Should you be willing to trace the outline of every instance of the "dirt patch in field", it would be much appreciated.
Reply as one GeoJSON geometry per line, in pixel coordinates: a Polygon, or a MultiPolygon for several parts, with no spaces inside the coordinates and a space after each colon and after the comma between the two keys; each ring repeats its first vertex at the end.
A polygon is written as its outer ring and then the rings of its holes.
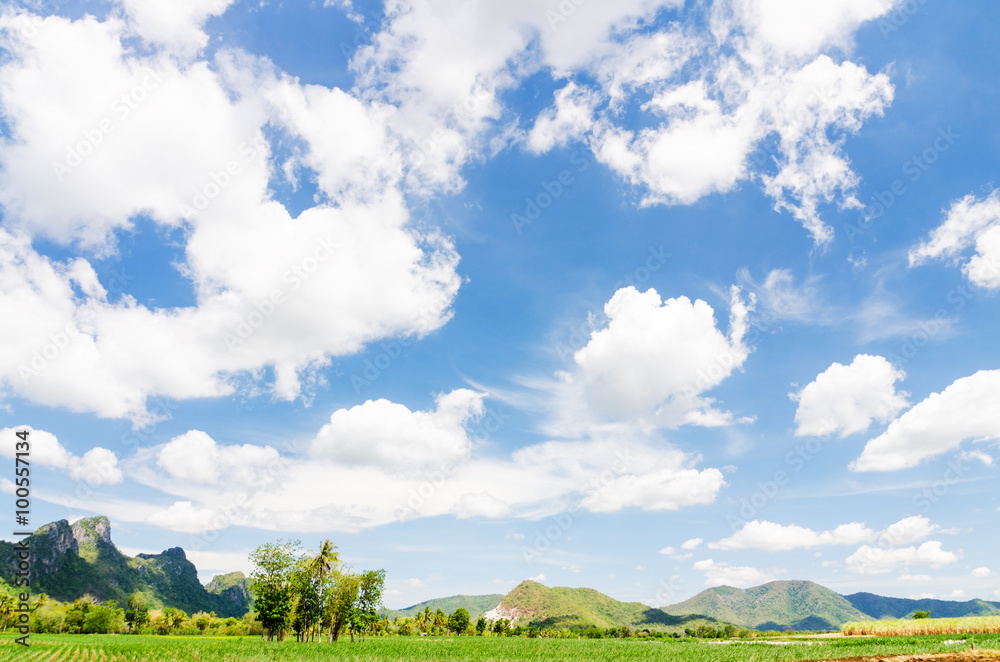
{"type": "MultiPolygon", "coordinates": [[[[835,662],[993,662],[1000,661],[1000,651],[988,650],[980,650],[970,651],[924,654],[870,656],[835,659],[835,662]]],[[[817,662],[830,662],[828,661],[813,661],[817,662]]]]}

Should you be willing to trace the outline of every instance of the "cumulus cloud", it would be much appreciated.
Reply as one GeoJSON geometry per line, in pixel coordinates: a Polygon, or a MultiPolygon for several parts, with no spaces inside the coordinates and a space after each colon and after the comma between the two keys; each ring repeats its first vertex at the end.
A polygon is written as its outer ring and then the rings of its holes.
{"type": "Polygon", "coordinates": [[[326,458],[346,464],[361,464],[396,468],[419,467],[457,461],[469,456],[472,446],[468,425],[478,420],[485,411],[483,400],[486,394],[465,389],[460,389],[437,397],[437,410],[412,412],[404,406],[382,399],[335,412],[313,441],[309,451],[312,456],[326,458]]]}
{"type": "Polygon", "coordinates": [[[993,574],[989,568],[985,567],[976,567],[971,573],[972,576],[976,578],[985,578],[990,576],[993,574]]]}
{"type": "Polygon", "coordinates": [[[423,517],[542,518],[575,509],[606,513],[633,507],[649,511],[670,511],[714,502],[725,482],[719,469],[697,467],[700,458],[643,438],[544,442],[522,447],[507,456],[479,454],[466,425],[482,407],[482,393],[461,389],[438,396],[434,411],[413,411],[396,403],[374,401],[336,412],[310,443],[291,444],[284,455],[267,446],[221,446],[203,431],[190,431],[157,448],[141,450],[128,462],[129,477],[177,498],[169,508],[160,508],[145,519],[149,523],[185,532],[202,532],[236,525],[275,530],[357,530],[423,517]],[[404,461],[387,460],[396,452],[404,461]]]}
{"type": "Polygon", "coordinates": [[[921,566],[928,566],[936,569],[957,562],[960,557],[954,552],[942,550],[942,543],[937,541],[928,541],[917,547],[876,547],[864,545],[846,559],[847,570],[852,573],[868,575],[889,573],[900,567],[921,566]]]}
{"type": "Polygon", "coordinates": [[[748,522],[732,536],[708,545],[709,549],[728,550],[757,549],[769,551],[785,551],[827,545],[853,545],[865,542],[875,542],[881,547],[903,545],[919,541],[940,530],[940,526],[932,524],[925,516],[909,516],[879,531],[868,528],[864,523],[854,522],[840,525],[831,530],[817,531],[793,524],[783,525],[774,522],[755,520],[748,522]]]}
{"type": "Polygon", "coordinates": [[[203,32],[202,27],[208,17],[222,15],[235,0],[118,0],[117,4],[122,8],[127,16],[130,27],[148,43],[162,47],[169,51],[188,56],[194,55],[208,44],[208,35],[203,32]]]}
{"type": "Polygon", "coordinates": [[[970,247],[974,248],[973,255],[966,260],[962,266],[963,272],[972,284],[989,289],[1000,289],[1000,191],[994,191],[982,198],[971,194],[953,202],[946,214],[944,222],[931,232],[930,238],[912,249],[909,254],[910,267],[936,259],[960,260],[962,255],[970,247]]]}
{"type": "Polygon", "coordinates": [[[844,437],[868,429],[873,421],[887,422],[907,406],[906,394],[896,390],[895,382],[905,379],[905,372],[897,369],[884,357],[860,354],[848,366],[835,362],[800,391],[789,396],[799,403],[795,416],[797,436],[830,436],[834,434],[844,437]]]}
{"type": "Polygon", "coordinates": [[[857,182],[837,136],[855,132],[869,116],[881,114],[894,95],[889,79],[850,62],[836,62],[826,51],[844,51],[857,27],[889,11],[902,0],[863,4],[846,0],[827,3],[815,14],[784,3],[717,2],[711,11],[711,36],[692,30],[682,2],[638,0],[612,3],[565,4],[543,11],[530,3],[463,2],[459,12],[454,1],[410,0],[400,2],[383,29],[352,61],[366,87],[378,90],[377,97],[398,106],[406,122],[404,142],[414,144],[412,161],[421,163],[411,174],[419,187],[432,190],[460,186],[460,167],[491,144],[488,136],[513,124],[499,101],[502,92],[515,87],[524,76],[547,70],[561,85],[549,107],[538,114],[524,144],[539,153],[576,139],[590,147],[596,158],[641,191],[643,204],[688,204],[710,193],[729,190],[742,181],[759,178],[779,209],[789,209],[821,244],[832,239],[832,230],[819,218],[819,204],[836,201],[842,206],[860,206],[851,193],[857,182]],[[777,171],[755,170],[750,161],[759,145],[771,135],[779,138],[776,153],[755,159],[760,166],[776,163],[777,171]],[[622,125],[628,109],[637,109],[647,120],[647,128],[633,132],[622,125]],[[436,127],[438,136],[416,147],[436,127]]]}
{"type": "Polygon", "coordinates": [[[708,548],[722,550],[761,549],[769,551],[781,551],[825,545],[854,544],[875,539],[876,532],[857,522],[840,525],[833,530],[817,532],[811,529],[794,525],[782,525],[766,521],[753,520],[745,524],[742,529],[731,536],[717,542],[709,543],[708,548]]]}
{"type": "Polygon", "coordinates": [[[1000,413],[994,405],[1000,395],[1000,370],[982,370],[968,377],[958,379],[939,393],[934,393],[891,422],[884,433],[868,441],[862,453],[850,466],[851,471],[888,471],[914,467],[924,460],[956,448],[965,440],[983,441],[1000,439],[1000,413]]]}
{"type": "Polygon", "coordinates": [[[693,569],[705,573],[705,586],[730,586],[742,588],[764,583],[776,579],[771,572],[752,567],[742,566],[736,566],[723,562],[715,562],[712,558],[693,563],[693,569]]]}
{"type": "Polygon", "coordinates": [[[218,445],[205,431],[191,430],[173,438],[156,452],[156,464],[174,479],[196,483],[216,484],[223,475],[229,481],[245,484],[253,482],[258,473],[280,463],[279,452],[270,446],[240,445],[218,445]]]}
{"type": "Polygon", "coordinates": [[[706,302],[682,297],[663,300],[653,288],[642,293],[630,286],[617,291],[604,308],[607,325],[592,332],[588,343],[574,354],[574,370],[558,374],[562,382],[553,387],[555,419],[545,428],[552,434],[571,436],[624,424],[673,428],[682,425],[719,426],[734,423],[733,414],[713,407],[714,401],[702,394],[716,387],[737,370],[741,369],[751,351],[744,341],[747,328],[747,315],[754,301],[745,302],[735,286],[731,291],[729,330],[727,335],[717,327],[713,309],[706,302]]]}
{"type": "Polygon", "coordinates": [[[686,550],[691,550],[696,549],[704,542],[702,538],[694,538],[686,541],[681,545],[681,549],[686,550]]]}
{"type": "MultiPolygon", "coordinates": [[[[122,482],[124,477],[118,465],[118,459],[115,453],[103,447],[93,447],[79,457],[67,450],[54,434],[25,425],[0,429],[0,437],[7,439],[15,439],[15,433],[19,431],[28,431],[28,441],[30,445],[31,463],[37,465],[65,471],[71,479],[85,482],[91,485],[108,485],[122,482]]],[[[0,455],[10,458],[15,458],[16,449],[13,443],[0,444],[0,455]]]]}
{"type": "Polygon", "coordinates": [[[390,336],[422,337],[447,323],[459,284],[458,257],[449,239],[430,229],[411,228],[388,108],[338,90],[301,85],[266,62],[237,51],[221,50],[212,62],[197,59],[186,66],[167,56],[169,44],[191,45],[192,28],[229,5],[222,2],[124,3],[124,17],[70,19],[3,14],[7,57],[0,67],[0,96],[10,134],[0,149],[0,194],[5,228],[0,231],[0,320],[4,341],[0,354],[0,380],[8,392],[38,403],[144,424],[153,419],[146,402],[157,395],[179,400],[226,395],[273,367],[272,393],[280,399],[306,398],[301,385],[334,356],[355,353],[370,342],[390,336]],[[139,214],[166,228],[185,227],[184,259],[177,274],[178,284],[194,291],[194,305],[153,309],[133,299],[128,282],[111,298],[90,264],[94,256],[114,255],[116,233],[130,228],[139,214]],[[318,204],[294,218],[272,194],[273,152],[263,130],[268,123],[302,141],[297,164],[319,187],[318,204]],[[33,238],[49,238],[83,254],[56,261],[36,252],[33,238]],[[134,29],[147,36],[154,48],[144,55],[122,45],[134,29]],[[29,39],[18,29],[27,20],[35,34],[29,39]],[[12,325],[15,310],[29,323],[12,325]],[[151,25],[168,32],[153,35],[151,25]]]}
{"type": "Polygon", "coordinates": [[[196,506],[190,501],[178,501],[166,509],[149,515],[144,519],[148,524],[180,532],[192,534],[200,534],[219,528],[220,523],[224,524],[224,520],[219,519],[217,511],[211,508],[204,508],[196,506]]]}

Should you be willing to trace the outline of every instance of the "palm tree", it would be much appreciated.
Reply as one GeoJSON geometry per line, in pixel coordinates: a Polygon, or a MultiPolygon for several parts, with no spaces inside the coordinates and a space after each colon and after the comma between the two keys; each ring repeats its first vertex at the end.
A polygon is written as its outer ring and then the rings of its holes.
{"type": "Polygon", "coordinates": [[[36,612],[39,609],[45,605],[49,601],[49,597],[46,593],[42,592],[37,596],[35,605],[32,608],[32,613],[36,612]]]}
{"type": "MultiPolygon", "coordinates": [[[[309,574],[313,575],[317,578],[319,599],[319,614],[324,614],[324,578],[340,564],[340,556],[336,546],[330,539],[326,539],[321,545],[319,551],[309,559],[306,567],[309,574]]],[[[322,641],[322,632],[320,631],[318,640],[322,641]]],[[[320,619],[320,629],[322,619],[320,619]]]]}

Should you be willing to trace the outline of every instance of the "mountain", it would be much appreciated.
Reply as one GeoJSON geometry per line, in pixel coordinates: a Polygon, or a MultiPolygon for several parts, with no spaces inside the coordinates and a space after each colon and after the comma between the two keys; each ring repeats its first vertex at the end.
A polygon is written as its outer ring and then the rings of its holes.
{"type": "Polygon", "coordinates": [[[217,596],[222,600],[228,603],[238,610],[242,609],[244,614],[251,609],[253,600],[248,588],[248,580],[244,573],[238,571],[230,573],[217,575],[204,587],[206,591],[217,596]]]}
{"type": "Polygon", "coordinates": [[[862,592],[844,596],[856,609],[876,619],[887,618],[904,618],[916,611],[929,611],[932,617],[953,617],[991,615],[1000,614],[1000,602],[990,602],[978,599],[966,601],[951,601],[931,599],[913,599],[893,598],[862,592]]]}
{"type": "Polygon", "coordinates": [[[495,620],[505,618],[515,624],[549,628],[584,628],[592,626],[604,628],[626,625],[638,628],[645,628],[680,632],[686,628],[695,628],[705,623],[717,627],[724,624],[715,619],[697,615],[676,616],[638,602],[620,602],[593,589],[560,587],[550,588],[530,580],[525,580],[506,595],[498,606],[486,614],[487,619],[495,620]]]}
{"type": "Polygon", "coordinates": [[[869,615],[860,610],[844,597],[827,588],[809,581],[777,581],[744,590],[725,586],[708,589],[686,601],[663,608],[666,612],[674,614],[703,614],[739,625],[764,630],[792,629],[797,630],[827,630],[838,629],[845,622],[851,621],[872,620],[869,615]]]}
{"type": "MultiPolygon", "coordinates": [[[[159,554],[140,554],[134,558],[122,554],[112,542],[109,518],[99,516],[80,520],[70,525],[66,519],[47,524],[28,537],[31,553],[31,587],[33,592],[43,592],[60,601],[72,601],[87,594],[101,601],[113,600],[124,606],[129,595],[136,592],[145,593],[151,607],[169,606],[181,609],[190,614],[198,611],[215,612],[221,616],[241,616],[248,611],[248,601],[224,590],[217,593],[208,592],[198,580],[196,567],[186,558],[184,550],[178,547],[168,549],[159,554]]],[[[13,543],[0,541],[0,565],[3,579],[12,584],[16,559],[13,543]]]]}
{"type": "Polygon", "coordinates": [[[489,610],[499,605],[504,596],[499,594],[473,596],[459,595],[430,600],[399,610],[383,610],[379,613],[385,615],[392,619],[399,617],[413,617],[419,612],[424,611],[425,607],[430,607],[432,613],[439,609],[449,615],[459,608],[464,607],[469,613],[473,622],[489,610]]]}

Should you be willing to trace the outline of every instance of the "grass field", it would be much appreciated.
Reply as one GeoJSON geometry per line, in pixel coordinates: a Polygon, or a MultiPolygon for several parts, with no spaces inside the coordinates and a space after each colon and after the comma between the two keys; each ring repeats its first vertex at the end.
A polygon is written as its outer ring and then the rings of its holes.
{"type": "Polygon", "coordinates": [[[924,619],[907,619],[854,622],[847,623],[842,626],[842,633],[846,635],[866,635],[887,636],[910,635],[937,635],[983,633],[1000,633],[1000,616],[981,616],[975,617],[924,619]]]}
{"type": "MultiPolygon", "coordinates": [[[[156,637],[116,635],[32,635],[30,649],[14,645],[11,635],[0,638],[0,662],[27,660],[34,662],[241,662],[339,660],[358,662],[455,660],[461,662],[516,662],[520,661],[599,662],[614,660],[708,662],[779,662],[785,660],[816,660],[881,655],[964,651],[969,648],[969,640],[958,642],[946,636],[870,638],[806,639],[787,638],[767,641],[716,643],[688,641],[588,640],[556,640],[513,638],[447,637],[397,637],[375,638],[353,644],[348,641],[330,644],[265,643],[256,638],[156,637]]],[[[978,649],[1000,649],[1000,635],[976,635],[975,640],[978,649]]]]}

